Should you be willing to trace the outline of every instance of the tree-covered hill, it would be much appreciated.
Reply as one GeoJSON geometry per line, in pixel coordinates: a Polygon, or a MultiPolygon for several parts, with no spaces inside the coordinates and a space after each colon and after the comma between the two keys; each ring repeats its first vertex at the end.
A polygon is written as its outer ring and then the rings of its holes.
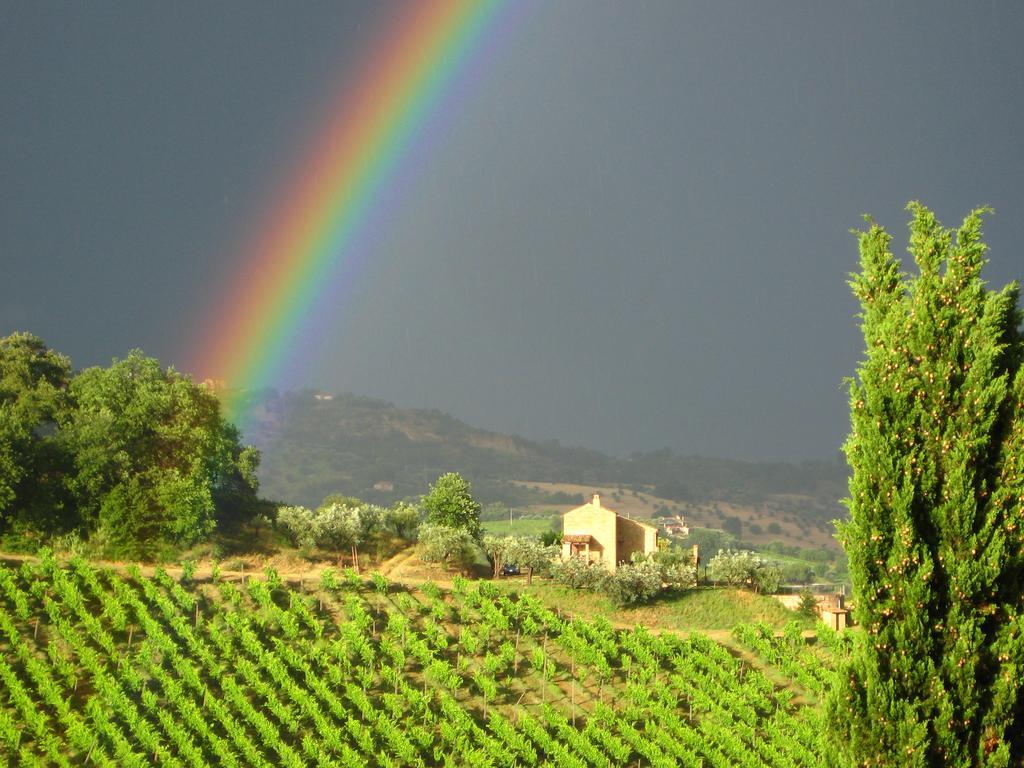
{"type": "Polygon", "coordinates": [[[261,392],[256,397],[254,425],[245,437],[263,451],[261,489],[265,495],[295,503],[317,504],[326,494],[339,491],[380,503],[421,494],[429,482],[446,471],[457,470],[472,481],[475,493],[482,502],[500,502],[513,506],[575,503],[583,500],[576,495],[532,489],[519,481],[608,485],[641,488],[660,498],[682,502],[726,501],[755,506],[784,499],[787,512],[820,522],[844,515],[838,500],[845,495],[846,468],[837,462],[757,463],[675,454],[667,449],[620,458],[581,448],[566,447],[555,441],[537,441],[476,429],[440,411],[399,408],[383,401],[350,395],[261,392]]]}

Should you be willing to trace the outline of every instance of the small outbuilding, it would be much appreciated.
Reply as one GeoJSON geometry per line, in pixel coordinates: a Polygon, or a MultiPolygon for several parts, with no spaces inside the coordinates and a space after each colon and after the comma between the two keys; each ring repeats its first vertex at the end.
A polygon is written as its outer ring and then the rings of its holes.
{"type": "Polygon", "coordinates": [[[594,494],[592,501],[563,514],[562,560],[578,555],[592,562],[599,563],[613,573],[619,563],[628,563],[634,553],[651,554],[657,550],[658,530],[655,526],[625,517],[601,505],[600,495],[594,494]]]}

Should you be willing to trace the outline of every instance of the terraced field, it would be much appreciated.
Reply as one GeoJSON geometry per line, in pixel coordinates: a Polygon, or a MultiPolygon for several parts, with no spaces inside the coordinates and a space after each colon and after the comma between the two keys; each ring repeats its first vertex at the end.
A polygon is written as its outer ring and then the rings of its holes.
{"type": "Polygon", "coordinates": [[[508,595],[488,584],[456,578],[449,592],[428,583],[412,591],[376,577],[326,571],[318,584],[299,589],[282,583],[273,570],[244,582],[215,579],[183,585],[160,570],[149,578],[133,567],[124,572],[97,569],[81,559],[63,565],[46,556],[38,562],[0,567],[0,764],[138,766],[472,766],[814,766],[820,763],[817,693],[829,674],[820,657],[756,628],[738,629],[737,640],[765,660],[749,663],[703,635],[655,635],[642,628],[621,632],[602,619],[588,621],[557,614],[535,597],[508,595]],[[783,688],[778,681],[787,669],[790,680],[783,688]]]}

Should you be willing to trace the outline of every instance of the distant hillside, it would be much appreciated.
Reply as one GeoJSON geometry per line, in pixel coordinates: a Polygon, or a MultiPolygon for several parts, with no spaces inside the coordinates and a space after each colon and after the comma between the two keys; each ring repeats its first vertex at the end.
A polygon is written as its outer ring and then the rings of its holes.
{"type": "Polygon", "coordinates": [[[271,392],[259,394],[253,424],[245,438],[263,449],[262,496],[315,506],[328,493],[340,492],[381,503],[420,495],[440,473],[455,470],[470,479],[481,502],[499,502],[515,507],[563,507],[583,501],[579,488],[616,487],[645,494],[655,515],[658,510],[657,499],[665,500],[662,511],[694,510],[720,502],[723,510],[771,510],[777,518],[790,517],[830,532],[828,521],[845,514],[838,500],[846,494],[846,467],[837,463],[758,463],[677,455],[667,449],[620,458],[581,448],[564,447],[557,441],[536,441],[477,429],[437,410],[403,409],[382,401],[350,395],[325,395],[306,392],[279,395],[271,392]]]}

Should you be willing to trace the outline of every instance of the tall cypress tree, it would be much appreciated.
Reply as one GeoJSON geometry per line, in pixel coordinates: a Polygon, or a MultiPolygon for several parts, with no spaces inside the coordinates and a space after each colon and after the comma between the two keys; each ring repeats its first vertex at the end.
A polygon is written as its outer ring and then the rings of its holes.
{"type": "Polygon", "coordinates": [[[849,519],[839,530],[848,555],[858,621],[863,627],[850,663],[838,677],[827,708],[838,763],[865,766],[1024,766],[1024,366],[1024,347],[1016,283],[997,291],[988,290],[980,277],[987,249],[981,239],[982,208],[971,212],[957,231],[943,228],[929,209],[912,202],[909,251],[917,266],[917,275],[904,274],[889,249],[890,235],[874,223],[858,234],[862,269],[850,282],[859,303],[867,354],[850,385],[852,431],[844,448],[852,471],[849,487],[849,519]]]}

